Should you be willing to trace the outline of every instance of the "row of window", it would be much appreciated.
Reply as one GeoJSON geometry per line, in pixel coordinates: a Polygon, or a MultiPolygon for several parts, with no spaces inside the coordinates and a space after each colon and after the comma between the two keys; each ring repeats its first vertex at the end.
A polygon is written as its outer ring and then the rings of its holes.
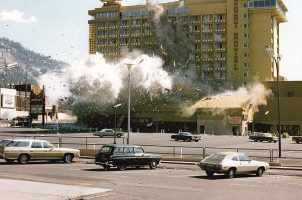
{"type": "Polygon", "coordinates": [[[119,12],[103,12],[101,13],[97,13],[96,16],[97,19],[110,18],[119,17],[119,12]]]}
{"type": "Polygon", "coordinates": [[[248,7],[251,8],[256,8],[271,7],[275,7],[276,5],[276,0],[250,0],[248,3],[248,7]]]}

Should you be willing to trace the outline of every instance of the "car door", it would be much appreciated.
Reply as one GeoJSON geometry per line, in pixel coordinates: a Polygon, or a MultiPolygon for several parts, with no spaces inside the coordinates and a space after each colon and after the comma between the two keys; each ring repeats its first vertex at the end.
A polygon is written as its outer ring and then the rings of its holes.
{"type": "Polygon", "coordinates": [[[125,147],[124,150],[124,159],[123,159],[125,163],[126,161],[127,165],[135,165],[135,159],[134,148],[132,147],[125,147]]]}
{"type": "Polygon", "coordinates": [[[239,159],[237,154],[233,156],[231,160],[230,160],[228,164],[229,164],[229,167],[236,167],[237,171],[237,173],[240,173],[244,170],[240,163],[239,159]]]}
{"type": "Polygon", "coordinates": [[[62,157],[59,152],[57,152],[55,148],[51,143],[47,142],[42,142],[44,153],[45,158],[48,159],[58,159],[62,158],[62,157]]]}
{"type": "Polygon", "coordinates": [[[238,156],[240,163],[240,167],[243,173],[245,173],[249,172],[254,171],[254,166],[253,166],[250,158],[244,154],[239,154],[238,156]]]}
{"type": "Polygon", "coordinates": [[[32,159],[45,159],[44,154],[44,150],[42,146],[42,143],[39,141],[32,141],[29,152],[30,152],[31,158],[32,159]]]}
{"type": "Polygon", "coordinates": [[[135,165],[147,165],[148,161],[148,158],[144,156],[144,152],[142,148],[143,147],[135,147],[134,150],[135,158],[135,162],[134,160],[135,165]]]}

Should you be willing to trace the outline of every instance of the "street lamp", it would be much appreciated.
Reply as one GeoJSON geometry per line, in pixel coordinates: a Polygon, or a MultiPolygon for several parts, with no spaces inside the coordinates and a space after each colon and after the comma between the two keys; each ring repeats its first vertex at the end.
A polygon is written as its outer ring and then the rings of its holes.
{"type": "Polygon", "coordinates": [[[114,144],[116,144],[116,127],[117,129],[116,124],[116,114],[117,108],[121,106],[123,104],[118,104],[114,106],[115,110],[115,118],[114,116],[115,126],[114,139],[114,144]]]}
{"type": "Polygon", "coordinates": [[[282,57],[278,54],[279,55],[275,55],[273,50],[270,46],[266,46],[265,49],[267,53],[274,61],[276,65],[277,77],[277,113],[278,123],[277,128],[278,132],[279,144],[279,149],[278,147],[279,153],[279,158],[281,158],[281,133],[280,116],[280,93],[279,76],[279,69],[281,58],[282,57]]]}
{"type": "Polygon", "coordinates": [[[142,59],[136,64],[131,64],[133,63],[125,64],[127,66],[128,70],[128,125],[127,140],[127,144],[129,144],[130,133],[131,129],[130,120],[131,102],[131,69],[133,65],[136,65],[142,63],[144,59],[142,59]]]}

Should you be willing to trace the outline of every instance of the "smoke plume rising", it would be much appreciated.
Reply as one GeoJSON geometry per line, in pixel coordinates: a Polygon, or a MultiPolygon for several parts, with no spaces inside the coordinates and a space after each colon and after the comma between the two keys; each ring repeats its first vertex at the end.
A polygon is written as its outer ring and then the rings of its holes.
{"type": "Polygon", "coordinates": [[[149,56],[140,52],[136,51],[131,53],[130,53],[128,57],[122,59],[116,64],[107,63],[101,54],[92,55],[85,59],[79,60],[57,72],[51,72],[43,75],[38,79],[39,84],[44,85],[51,104],[57,104],[59,100],[66,99],[72,97],[75,102],[85,102],[100,105],[108,103],[114,103],[123,88],[127,87],[129,73],[126,64],[130,64],[132,77],[131,81],[133,87],[139,87],[145,89],[151,94],[155,92],[163,92],[167,89],[171,89],[172,85],[172,79],[167,72],[162,69],[163,62],[158,56],[149,56]]]}
{"type": "Polygon", "coordinates": [[[183,115],[188,117],[194,114],[198,108],[208,108],[212,110],[212,114],[215,115],[219,114],[223,112],[227,109],[234,108],[242,108],[245,113],[252,112],[249,114],[253,115],[256,112],[258,112],[258,106],[267,104],[267,98],[272,94],[271,90],[266,89],[264,85],[260,83],[252,83],[245,86],[243,86],[238,89],[234,91],[229,91],[204,98],[200,100],[193,105],[183,109],[183,115]]]}

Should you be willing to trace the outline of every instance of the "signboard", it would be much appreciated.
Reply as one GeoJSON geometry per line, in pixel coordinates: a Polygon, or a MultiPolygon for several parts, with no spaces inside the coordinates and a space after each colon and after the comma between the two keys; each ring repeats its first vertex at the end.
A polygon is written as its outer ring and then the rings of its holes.
{"type": "Polygon", "coordinates": [[[15,107],[15,96],[2,94],[1,97],[2,102],[1,105],[2,108],[9,108],[14,109],[15,107]]]}
{"type": "Polygon", "coordinates": [[[229,124],[236,125],[240,125],[242,121],[241,118],[242,117],[229,117],[229,124]]]}

